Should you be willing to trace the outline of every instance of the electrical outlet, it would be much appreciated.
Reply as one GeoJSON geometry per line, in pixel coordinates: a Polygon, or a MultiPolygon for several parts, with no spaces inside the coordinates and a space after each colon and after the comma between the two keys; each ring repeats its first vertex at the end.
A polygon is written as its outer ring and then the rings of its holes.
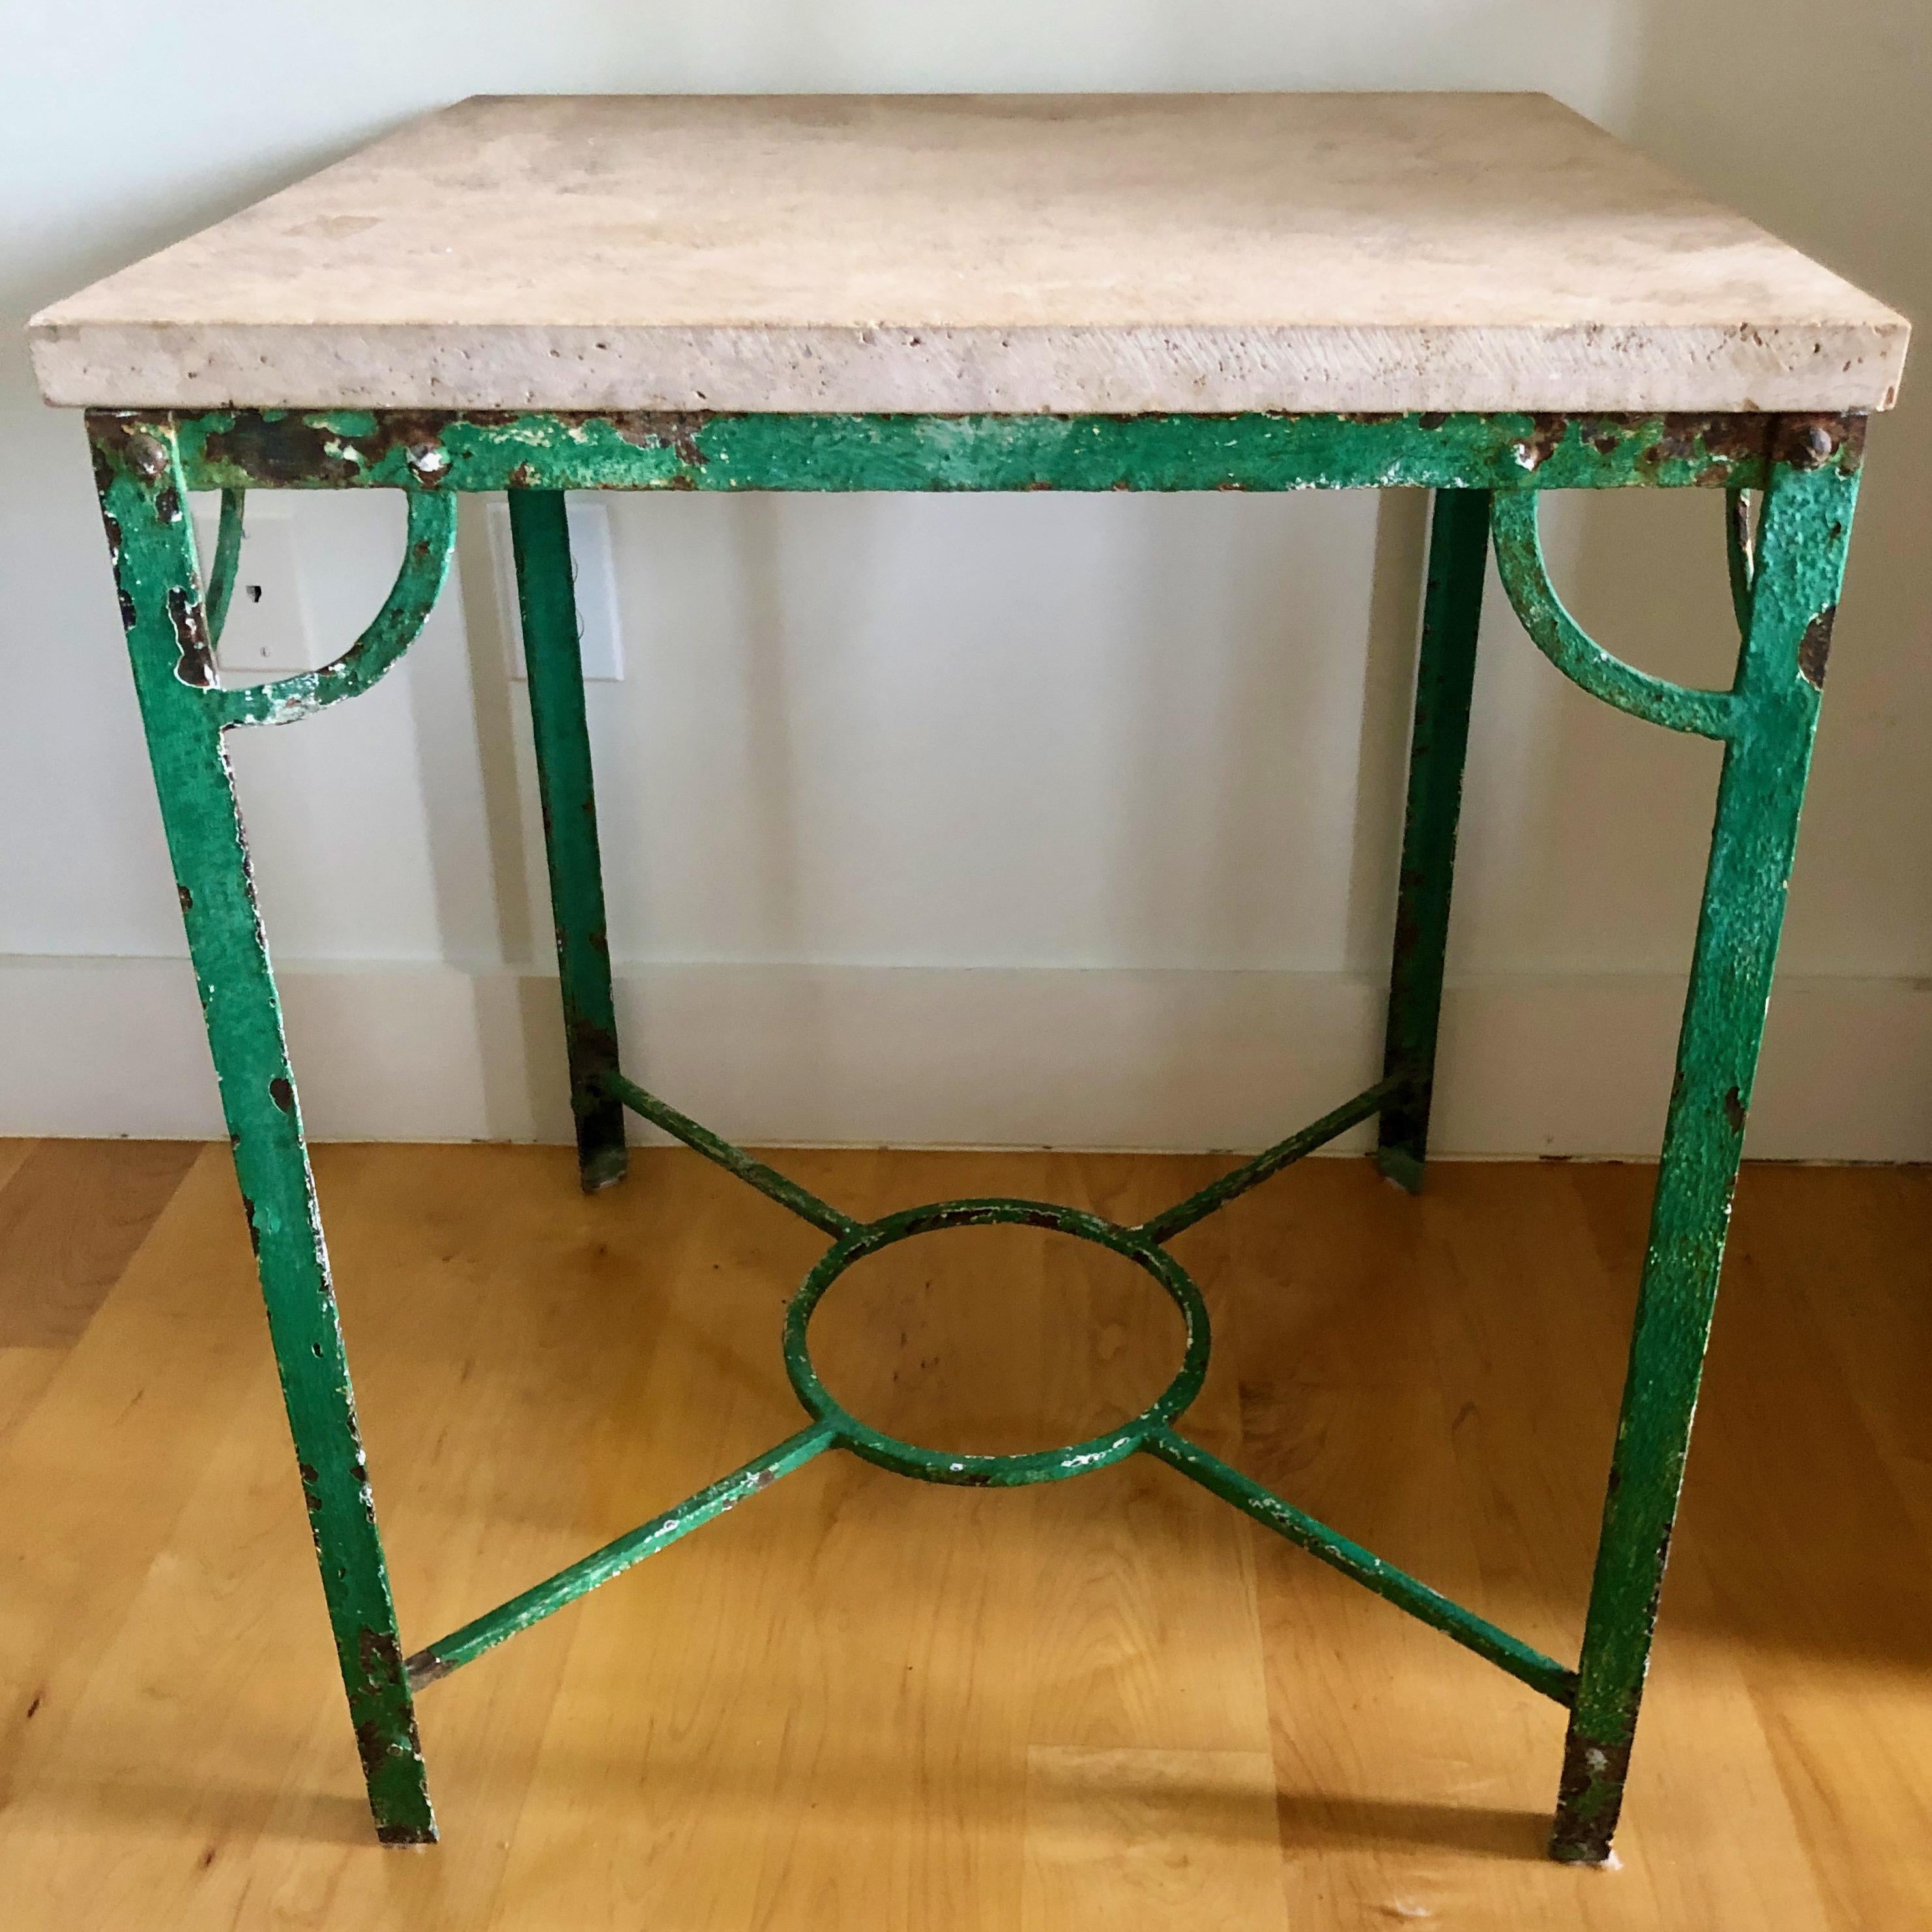
{"type": "MultiPolygon", "coordinates": [[[[220,668],[250,677],[320,668],[302,589],[292,507],[262,493],[250,493],[244,508],[244,536],[235,584],[216,654],[220,668]]],[[[212,566],[219,525],[219,502],[204,500],[193,506],[196,543],[204,572],[212,566]]]]}
{"type": "MultiPolygon", "coordinates": [[[[585,680],[620,681],[624,672],[608,505],[592,492],[567,496],[566,507],[583,672],[585,680]]],[[[496,499],[488,504],[488,528],[503,628],[511,655],[511,674],[520,680],[526,676],[508,503],[496,499]]]]}

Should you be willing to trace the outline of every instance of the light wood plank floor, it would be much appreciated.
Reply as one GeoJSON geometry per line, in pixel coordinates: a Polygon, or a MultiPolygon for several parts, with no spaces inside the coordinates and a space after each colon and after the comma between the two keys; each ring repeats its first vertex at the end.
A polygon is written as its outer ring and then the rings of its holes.
{"type": "MultiPolygon", "coordinates": [[[[1442,1928],[1897,1932],[1932,1922],[1932,1174],[1756,1169],[1744,1189],[1617,1870],[1579,1872],[1540,1858],[1558,1764],[1561,1712],[1150,1463],[1018,1494],[939,1491],[832,1456],[424,1694],[422,1724],[445,1843],[385,1854],[371,1843],[225,1150],[0,1144],[0,1916],[10,1932],[310,1927],[805,1932],[1442,1928]]],[[[820,1238],[688,1154],[646,1152],[629,1186],[586,1202],[561,1150],[329,1148],[320,1178],[406,1641],[420,1644],[686,1494],[796,1426],[776,1350],[781,1307],[820,1238]]],[[[1216,1366],[1189,1428],[1257,1477],[1556,1654],[1574,1656],[1651,1177],[1634,1167],[1445,1166],[1412,1203],[1351,1160],[1310,1162],[1181,1239],[1217,1322],[1216,1366]]],[[[1041,1445],[1101,1427],[1166,1380],[1178,1322],[1129,1264],[1054,1234],[1000,1228],[924,1237],[861,1264],[824,1305],[821,1370],[858,1412],[922,1441],[984,1449],[1041,1445]]],[[[1204,1160],[842,1152],[783,1156],[807,1184],[857,1211],[993,1190],[1067,1200],[1137,1219],[1214,1172],[1204,1160]]]]}

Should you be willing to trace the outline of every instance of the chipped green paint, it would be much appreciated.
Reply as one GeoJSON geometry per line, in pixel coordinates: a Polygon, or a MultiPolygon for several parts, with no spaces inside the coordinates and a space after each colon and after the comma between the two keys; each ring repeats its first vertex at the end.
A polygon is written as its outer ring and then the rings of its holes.
{"type": "Polygon", "coordinates": [[[183,418],[116,411],[89,418],[136,681],[370,1802],[382,1838],[405,1843],[434,1836],[410,1694],[687,1534],[788,1472],[838,1447],[920,1480],[994,1486],[1064,1480],[1142,1452],[1155,1457],[1572,1712],[1552,1852],[1567,1860],[1606,1856],[1633,1738],[1735,1183],[1858,476],[1862,420],[1834,418],[466,416],[224,411],[183,418]],[[1425,485],[1438,496],[1426,602],[1383,1079],[1134,1228],[1052,1204],[964,1201],[860,1221],[626,1080],[620,1072],[562,491],[571,488],[710,490],[1266,489],[1425,485]],[[366,690],[400,656],[442,586],[459,491],[510,490],[580,1156],[586,1186],[622,1172],[622,1109],[630,1108],[829,1236],[833,1245],[805,1276],[787,1318],[784,1358],[810,1425],[774,1450],[402,1663],[262,931],[222,743],[224,730],[286,720],[366,690]],[[1413,1186],[1424,1160],[1485,544],[1537,646],[1564,675],[1609,705],[1724,743],[1725,766],[1582,1655],[1571,1672],[1330,1528],[1176,1433],[1200,1386],[1210,1340],[1204,1307],[1165,1243],[1348,1127],[1379,1114],[1382,1164],[1413,1186]],[[819,1300],[847,1267],[890,1243],[938,1228],[996,1222],[1055,1228],[1135,1261],[1175,1301],[1187,1330],[1168,1388],[1120,1427],[1059,1449],[1006,1456],[958,1455],[871,1430],[824,1388],[806,1331],[819,1300]],[[226,493],[211,598],[231,586],[248,487],[392,487],[406,493],[409,541],[391,598],[334,665],[263,686],[223,690],[217,673],[184,494],[226,493]],[[1731,576],[1744,637],[1732,688],[1706,692],[1653,679],[1605,652],[1576,625],[1548,582],[1536,498],[1546,488],[1721,488],[1730,515],[1731,576]],[[1744,490],[1762,490],[1754,534],[1742,514],[1744,490]]]}
{"type": "MultiPolygon", "coordinates": [[[[466,490],[610,488],[723,490],[1264,490],[1406,485],[1448,489],[1757,485],[1765,468],[1768,417],[1492,415],[968,416],[376,413],[345,411],[216,412],[182,421],[184,464],[194,487],[387,487],[466,490]]],[[[1824,417],[1822,434],[1841,438],[1845,419],[1824,417]]]]}
{"type": "Polygon", "coordinates": [[[1747,634],[1740,654],[1708,867],[1566,1753],[1552,1852],[1559,1859],[1598,1863],[1607,1857],[1619,1810],[1688,1448],[1751,1096],[1858,481],[1856,471],[1779,464],[1767,481],[1747,634]]]}
{"type": "Polygon", "coordinates": [[[427,1843],[436,1834],[280,1015],[224,746],[220,692],[214,690],[190,519],[182,506],[184,483],[170,438],[146,432],[127,436],[110,430],[94,440],[97,474],[136,684],[190,950],[192,955],[336,1647],[374,1816],[385,1843],[427,1843]]]}
{"type": "Polygon", "coordinates": [[[1741,640],[1748,635],[1750,610],[1750,599],[1754,562],[1755,528],[1749,494],[1741,488],[1731,488],[1726,490],[1726,544],[1727,568],[1732,607],[1741,640]]]}

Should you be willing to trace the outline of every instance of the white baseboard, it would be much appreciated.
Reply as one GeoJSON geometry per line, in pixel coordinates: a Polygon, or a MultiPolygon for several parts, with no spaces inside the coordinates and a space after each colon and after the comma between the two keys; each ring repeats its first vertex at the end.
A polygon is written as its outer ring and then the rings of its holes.
{"type": "MultiPolygon", "coordinates": [[[[1378,1070],[1382,987],[1366,976],[1180,970],[656,965],[622,970],[618,996],[627,1071],[720,1132],[754,1144],[962,1145],[1252,1150],[1366,1086],[1378,1070]]],[[[294,964],[280,969],[296,1070],[308,1128],[317,1139],[560,1141],[569,1138],[555,982],[530,974],[379,963],[294,964]]],[[[1520,976],[1452,982],[1446,1002],[1434,1145],[1450,1155],[1648,1156],[1655,1151],[1667,1092],[1682,986],[1669,976],[1520,976]]],[[[223,1130],[189,968],[174,959],[14,958],[0,962],[0,1135],[215,1137],[223,1130]]],[[[1932,1160],[1932,988],[1910,980],[1786,979],[1773,1002],[1749,1145],[1758,1158],[1886,1161],[1932,1160]]]]}

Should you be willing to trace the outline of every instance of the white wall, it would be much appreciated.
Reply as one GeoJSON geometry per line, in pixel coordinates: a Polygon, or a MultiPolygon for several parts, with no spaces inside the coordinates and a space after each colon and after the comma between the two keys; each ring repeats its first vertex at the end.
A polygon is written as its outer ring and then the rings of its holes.
{"type": "MultiPolygon", "coordinates": [[[[1390,497],[618,500],[614,514],[629,676],[592,694],[615,950],[642,1072],[724,1129],[767,1138],[1253,1145],[1329,1103],[1373,1066],[1390,911],[1424,505],[1390,497]]],[[[1793,0],[1408,0],[1358,9],[1270,0],[710,2],[707,5],[95,3],[17,20],[0,90],[4,709],[0,707],[0,1132],[211,1132],[217,1120],[76,422],[38,404],[16,323],[34,307],[325,162],[421,110],[478,91],[1468,87],[1549,90],[1906,310],[1932,314],[1930,24],[1919,0],[1871,0],[1838,14],[1793,0]]],[[[562,1130],[522,694],[506,680],[480,516],[466,524],[460,583],[398,674],[355,706],[285,730],[246,734],[236,753],[310,1118],[323,1134],[550,1135],[562,1130]]],[[[1642,1151],[1654,1142],[1708,824],[1714,752],[1609,713],[1562,682],[1491,599],[1454,930],[1443,1139],[1462,1151],[1642,1151]]],[[[1876,426],[1792,908],[1753,1150],[1816,1157],[1932,1156],[1932,772],[1925,536],[1932,501],[1932,381],[1909,374],[1903,407],[1876,426]]],[[[1564,503],[1550,518],[1559,575],[1586,621],[1644,666],[1697,680],[1724,675],[1728,624],[1718,502],[1702,494],[1564,503]]],[[[296,514],[319,619],[346,641],[387,587],[400,517],[386,501],[304,499],[296,514]]]]}

